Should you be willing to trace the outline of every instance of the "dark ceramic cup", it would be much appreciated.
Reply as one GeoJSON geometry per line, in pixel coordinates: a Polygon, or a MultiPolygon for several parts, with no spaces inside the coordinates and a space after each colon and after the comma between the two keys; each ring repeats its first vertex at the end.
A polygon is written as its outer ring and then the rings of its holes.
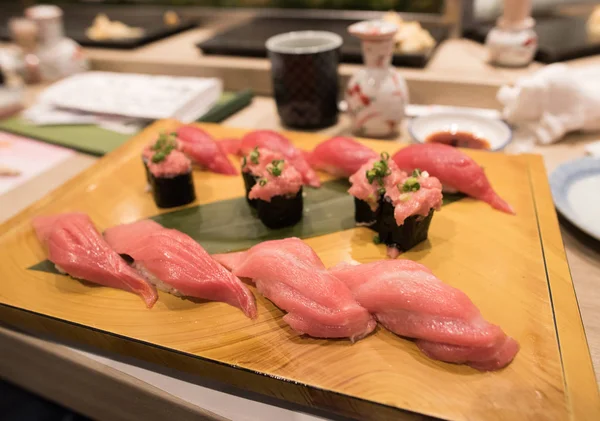
{"type": "Polygon", "coordinates": [[[342,38],[334,33],[322,31],[300,31],[281,34],[272,37],[267,40],[266,45],[271,62],[272,70],[273,89],[279,115],[284,125],[294,128],[307,129],[314,129],[326,127],[336,124],[338,117],[338,102],[339,90],[338,67],[342,38]]]}

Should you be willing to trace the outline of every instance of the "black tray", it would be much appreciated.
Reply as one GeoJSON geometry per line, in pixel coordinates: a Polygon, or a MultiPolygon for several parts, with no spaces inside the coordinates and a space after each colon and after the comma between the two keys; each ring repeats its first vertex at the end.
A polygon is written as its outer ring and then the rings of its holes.
{"type": "MultiPolygon", "coordinates": [[[[210,39],[195,45],[206,54],[236,56],[263,57],[267,56],[265,44],[267,39],[271,36],[290,31],[315,30],[322,30],[337,33],[343,38],[343,45],[341,49],[341,61],[348,63],[363,63],[360,41],[356,38],[347,33],[347,27],[356,21],[329,19],[287,18],[257,18],[253,20],[222,32],[210,39]]],[[[425,67],[432,54],[433,50],[425,54],[395,54],[393,58],[393,64],[397,66],[418,67],[425,67]]],[[[424,24],[423,27],[429,30],[435,40],[437,45],[448,37],[448,27],[424,24]]]]}
{"type": "MultiPolygon", "coordinates": [[[[165,26],[163,20],[163,15],[167,8],[147,6],[131,7],[108,6],[102,7],[86,7],[76,6],[71,8],[61,5],[63,10],[66,36],[74,40],[81,45],[92,47],[122,49],[132,49],[172,35],[194,27],[198,24],[198,20],[193,20],[181,18],[180,24],[172,26],[165,26]],[[95,17],[99,13],[104,13],[112,20],[117,20],[134,27],[140,27],[144,29],[144,36],[137,38],[95,41],[88,38],[85,33],[86,29],[91,26],[95,17]]],[[[22,14],[21,8],[0,5],[0,39],[8,40],[10,36],[7,22],[10,17],[22,14]]]]}
{"type": "MultiPolygon", "coordinates": [[[[600,40],[589,40],[586,28],[587,17],[545,17],[536,20],[536,25],[535,30],[538,35],[538,50],[534,59],[544,63],[553,63],[598,54],[600,53],[600,40]]],[[[465,32],[465,36],[478,42],[483,43],[487,35],[493,26],[493,23],[484,23],[468,29],[465,32]]]]}

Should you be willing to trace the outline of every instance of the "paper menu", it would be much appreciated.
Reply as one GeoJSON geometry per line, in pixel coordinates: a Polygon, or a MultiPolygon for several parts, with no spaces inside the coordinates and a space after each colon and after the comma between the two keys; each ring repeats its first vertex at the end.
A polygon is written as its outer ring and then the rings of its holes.
{"type": "MultiPolygon", "coordinates": [[[[0,195],[7,193],[9,191],[38,176],[50,169],[62,163],[67,159],[76,153],[69,149],[40,142],[27,138],[0,131],[0,167],[4,167],[12,169],[19,173],[19,175],[0,176],[0,195]]],[[[0,203],[3,201],[0,197],[0,203]]]]}
{"type": "Polygon", "coordinates": [[[60,108],[87,113],[118,116],[149,120],[172,118],[188,123],[196,120],[206,113],[218,100],[222,93],[222,83],[219,79],[150,75],[93,71],[72,76],[50,86],[38,97],[38,102],[60,108]]]}

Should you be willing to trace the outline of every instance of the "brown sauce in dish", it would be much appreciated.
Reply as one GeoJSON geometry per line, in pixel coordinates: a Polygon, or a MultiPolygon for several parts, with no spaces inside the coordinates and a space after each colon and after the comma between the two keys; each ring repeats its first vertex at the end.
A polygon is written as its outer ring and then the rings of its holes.
{"type": "Polygon", "coordinates": [[[488,141],[469,132],[460,132],[462,131],[454,132],[445,131],[434,133],[428,136],[426,140],[427,143],[441,143],[456,147],[476,149],[490,149],[490,145],[488,141]]]}

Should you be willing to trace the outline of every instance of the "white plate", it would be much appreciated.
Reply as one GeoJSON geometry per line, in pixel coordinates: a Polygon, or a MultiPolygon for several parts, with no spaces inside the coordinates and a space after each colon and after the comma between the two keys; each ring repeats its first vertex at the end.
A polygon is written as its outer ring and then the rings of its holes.
{"type": "Polygon", "coordinates": [[[557,168],[550,176],[550,183],[555,204],[560,213],[574,225],[589,235],[600,241],[600,159],[587,157],[565,163],[557,168]]]}
{"type": "Polygon", "coordinates": [[[409,124],[409,131],[414,140],[420,143],[424,143],[429,136],[435,133],[442,132],[469,132],[489,142],[491,151],[497,151],[502,149],[508,145],[512,139],[512,131],[508,125],[500,120],[487,118],[477,115],[469,113],[451,112],[443,112],[441,113],[434,113],[414,118],[409,124]]]}

